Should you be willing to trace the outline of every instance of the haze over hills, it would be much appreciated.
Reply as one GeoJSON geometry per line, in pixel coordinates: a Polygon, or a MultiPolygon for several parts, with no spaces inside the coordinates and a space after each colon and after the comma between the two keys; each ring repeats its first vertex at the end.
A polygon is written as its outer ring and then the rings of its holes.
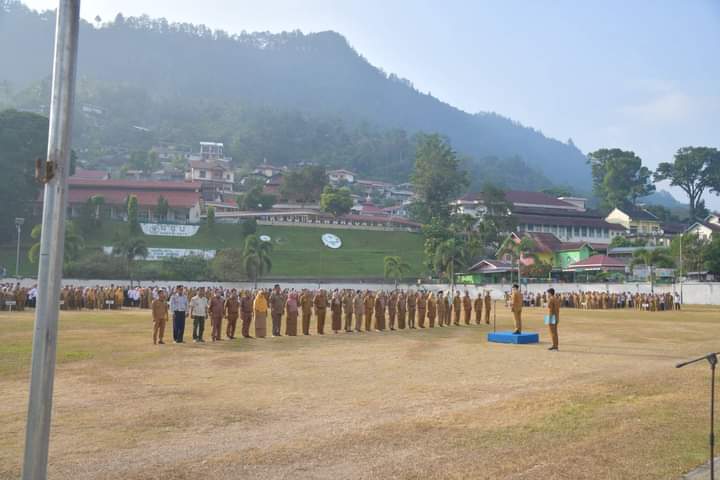
{"type": "MultiPolygon", "coordinates": [[[[396,150],[404,150],[415,132],[438,132],[449,137],[455,149],[469,158],[466,164],[474,179],[497,173],[497,166],[510,157],[520,172],[504,172],[504,182],[513,187],[538,188],[551,183],[568,184],[587,192],[591,180],[583,153],[573,145],[544,137],[540,132],[493,113],[468,114],[414,88],[410,82],[385,73],[367,62],[340,34],[333,32],[306,34],[294,32],[231,35],[202,26],[170,24],[163,19],[119,17],[99,28],[84,21],[81,27],[79,77],[86,82],[79,87],[78,98],[110,109],[112,114],[170,137],[152,140],[176,141],[171,124],[176,118],[182,125],[198,115],[198,109],[206,109],[202,116],[214,117],[213,128],[223,121],[230,124],[212,130],[200,125],[194,130],[227,142],[234,157],[247,162],[288,160],[268,146],[264,155],[258,150],[249,157],[243,150],[242,128],[234,128],[233,122],[244,115],[244,126],[260,123],[273,123],[278,115],[285,118],[296,116],[308,122],[342,130],[341,136],[353,137],[359,125],[371,133],[371,143],[401,129],[404,140],[390,142],[396,150]],[[112,112],[117,97],[97,95],[110,90],[131,97],[125,104],[139,106],[135,112],[112,112]],[[534,170],[522,173],[523,162],[534,170]],[[246,118],[265,115],[262,122],[246,118]],[[483,164],[495,166],[484,172],[483,164]]],[[[36,13],[13,1],[3,0],[0,21],[0,65],[13,65],[0,73],[6,102],[26,108],[43,96],[32,94],[46,90],[40,82],[50,74],[54,13],[36,13]]],[[[295,161],[322,159],[322,135],[315,132],[307,138],[297,139],[295,161]]],[[[381,177],[395,173],[406,175],[410,170],[413,155],[403,155],[395,169],[377,172],[381,177]]],[[[294,137],[294,128],[284,121],[285,132],[273,132],[273,136],[294,137]]],[[[80,125],[79,136],[89,127],[80,125]]],[[[191,133],[186,143],[197,141],[191,133]]]]}

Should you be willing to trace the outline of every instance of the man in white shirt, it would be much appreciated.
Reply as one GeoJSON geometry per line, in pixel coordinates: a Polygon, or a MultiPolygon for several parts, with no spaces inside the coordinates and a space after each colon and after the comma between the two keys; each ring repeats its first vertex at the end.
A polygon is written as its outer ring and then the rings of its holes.
{"type": "Polygon", "coordinates": [[[190,315],[193,320],[193,340],[197,343],[204,343],[203,336],[205,320],[208,313],[208,301],[205,295],[205,289],[201,287],[195,296],[190,301],[190,315]]]}
{"type": "Polygon", "coordinates": [[[173,294],[170,300],[170,310],[173,314],[173,338],[175,343],[183,343],[183,338],[184,334],[186,313],[188,306],[187,296],[184,293],[183,285],[178,285],[176,289],[176,293],[173,294]]]}

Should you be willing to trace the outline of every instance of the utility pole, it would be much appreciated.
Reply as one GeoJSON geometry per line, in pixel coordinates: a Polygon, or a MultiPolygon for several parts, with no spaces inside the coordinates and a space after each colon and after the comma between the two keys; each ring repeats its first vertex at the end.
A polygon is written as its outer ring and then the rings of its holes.
{"type": "Polygon", "coordinates": [[[25,220],[26,219],[19,217],[15,219],[15,224],[17,232],[17,243],[16,260],[16,264],[15,275],[18,280],[20,277],[19,273],[20,259],[21,232],[25,220]]]}
{"type": "Polygon", "coordinates": [[[684,234],[681,234],[679,239],[680,245],[680,262],[679,260],[680,266],[680,303],[682,306],[683,300],[683,274],[684,270],[683,251],[683,238],[684,234]]]}
{"type": "Polygon", "coordinates": [[[44,480],[47,476],[48,452],[56,355],[58,319],[64,248],[65,212],[67,201],[67,179],[69,167],[72,114],[75,90],[79,23],[80,0],[59,0],[56,16],[56,24],[49,120],[47,162],[44,167],[45,176],[44,198],[38,274],[38,291],[33,339],[30,386],[22,476],[22,480],[44,480]]]}

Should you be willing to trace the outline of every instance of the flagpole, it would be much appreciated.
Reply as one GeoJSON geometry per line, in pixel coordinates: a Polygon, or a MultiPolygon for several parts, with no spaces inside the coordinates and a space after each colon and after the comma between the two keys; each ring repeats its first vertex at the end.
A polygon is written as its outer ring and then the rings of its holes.
{"type": "Polygon", "coordinates": [[[80,0],[59,0],[56,16],[56,27],[53,66],[53,76],[49,118],[47,163],[40,163],[39,173],[45,183],[38,277],[38,287],[31,367],[30,388],[22,476],[22,480],[44,480],[47,476],[47,467],[58,328],[59,304],[63,262],[67,181],[69,165],[72,115],[75,87],[78,41],[80,0]]]}

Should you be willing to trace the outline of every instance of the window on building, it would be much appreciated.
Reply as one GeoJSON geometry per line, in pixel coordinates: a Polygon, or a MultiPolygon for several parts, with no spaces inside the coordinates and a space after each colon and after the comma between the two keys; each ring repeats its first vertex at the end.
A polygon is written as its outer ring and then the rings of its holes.
{"type": "Polygon", "coordinates": [[[583,237],[587,237],[588,235],[588,228],[586,227],[581,227],[581,236],[583,237]]]}
{"type": "Polygon", "coordinates": [[[200,170],[199,173],[199,178],[204,178],[202,179],[206,178],[206,171],[204,170],[200,170]]]}

